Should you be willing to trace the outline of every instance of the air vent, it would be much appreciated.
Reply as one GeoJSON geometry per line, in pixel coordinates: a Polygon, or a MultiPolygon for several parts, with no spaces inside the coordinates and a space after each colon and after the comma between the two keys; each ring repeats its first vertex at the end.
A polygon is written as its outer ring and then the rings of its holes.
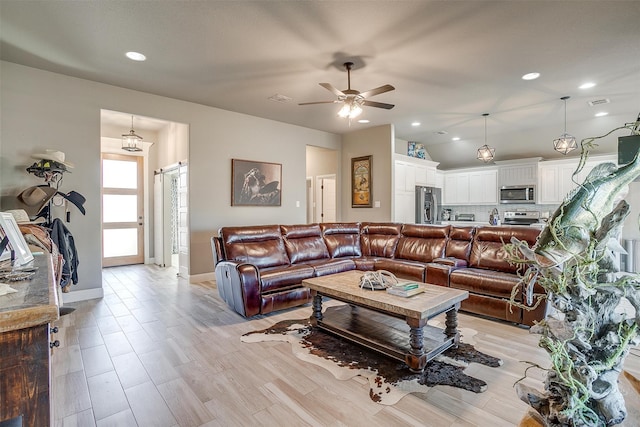
{"type": "Polygon", "coordinates": [[[605,98],[601,99],[600,99],[589,101],[588,103],[591,107],[599,105],[606,104],[610,103],[610,100],[605,98]]]}
{"type": "Polygon", "coordinates": [[[289,97],[281,94],[275,94],[271,96],[267,99],[277,102],[281,102],[283,103],[288,102],[292,100],[293,99],[289,97]]]}
{"type": "Polygon", "coordinates": [[[449,132],[442,130],[434,132],[434,134],[443,135],[449,134],[447,133],[449,132]]]}

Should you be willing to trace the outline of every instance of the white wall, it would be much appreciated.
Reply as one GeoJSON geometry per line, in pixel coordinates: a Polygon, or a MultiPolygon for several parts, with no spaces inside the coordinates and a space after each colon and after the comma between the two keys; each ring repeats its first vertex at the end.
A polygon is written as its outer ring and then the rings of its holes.
{"type": "Polygon", "coordinates": [[[392,155],[394,148],[394,129],[392,124],[380,126],[352,132],[343,135],[342,164],[342,177],[341,189],[342,197],[342,220],[347,222],[354,221],[390,221],[392,217],[392,155]],[[374,208],[351,208],[351,158],[373,155],[372,174],[372,196],[374,203],[374,208]],[[380,202],[380,207],[375,207],[376,201],[380,202]]]}
{"type": "Polygon", "coordinates": [[[305,152],[307,144],[340,150],[340,136],[196,104],[47,72],[2,61],[0,67],[1,82],[0,91],[0,166],[0,207],[10,209],[9,204],[23,188],[43,182],[39,179],[26,173],[25,168],[31,164],[30,154],[49,148],[62,150],[77,167],[64,178],[63,187],[66,191],[75,190],[87,197],[85,217],[74,216],[69,226],[79,249],[79,284],[72,289],[79,290],[101,287],[100,184],[100,110],[105,109],[189,124],[189,133],[191,260],[189,273],[193,275],[213,271],[210,240],[219,227],[230,225],[305,222],[305,152]],[[231,207],[231,158],[282,163],[282,207],[231,207]],[[300,208],[295,207],[296,200],[301,202],[300,208]]]}

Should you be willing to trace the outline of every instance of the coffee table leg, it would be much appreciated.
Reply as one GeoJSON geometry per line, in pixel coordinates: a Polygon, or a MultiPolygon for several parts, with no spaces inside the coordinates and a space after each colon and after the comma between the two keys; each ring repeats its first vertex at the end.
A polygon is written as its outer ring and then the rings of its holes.
{"type": "Polygon", "coordinates": [[[453,338],[454,342],[452,347],[456,348],[459,343],[459,332],[457,328],[458,327],[457,314],[460,305],[458,302],[453,308],[446,312],[445,329],[444,334],[449,338],[453,338]]]}
{"type": "Polygon", "coordinates": [[[313,305],[313,311],[312,315],[310,319],[312,326],[317,326],[318,322],[322,320],[323,316],[322,315],[322,295],[315,290],[311,290],[311,294],[313,298],[312,307],[313,305]]]}
{"type": "Polygon", "coordinates": [[[427,364],[427,356],[424,350],[424,334],[423,329],[426,324],[426,319],[406,319],[407,323],[410,327],[410,334],[409,338],[410,342],[410,349],[409,353],[405,355],[405,361],[411,372],[422,372],[427,364]]]}

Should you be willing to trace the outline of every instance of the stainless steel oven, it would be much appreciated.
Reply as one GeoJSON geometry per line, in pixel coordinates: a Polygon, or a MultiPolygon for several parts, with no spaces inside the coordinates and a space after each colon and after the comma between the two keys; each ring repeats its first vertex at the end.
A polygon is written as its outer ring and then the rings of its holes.
{"type": "Polygon", "coordinates": [[[500,204],[534,204],[536,201],[536,189],[534,185],[525,185],[523,186],[504,186],[500,188],[500,204]]]}

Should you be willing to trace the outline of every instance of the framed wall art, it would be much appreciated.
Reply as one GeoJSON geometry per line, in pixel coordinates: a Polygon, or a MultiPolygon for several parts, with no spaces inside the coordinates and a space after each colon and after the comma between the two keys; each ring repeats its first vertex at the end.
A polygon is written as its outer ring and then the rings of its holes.
{"type": "Polygon", "coordinates": [[[355,208],[361,207],[368,208],[372,207],[372,156],[370,155],[351,159],[351,165],[352,207],[355,208]]]}
{"type": "Polygon", "coordinates": [[[8,237],[9,244],[5,251],[13,250],[15,254],[15,263],[19,266],[27,264],[34,259],[33,255],[30,250],[25,240],[13,215],[8,212],[0,212],[0,240],[3,240],[5,236],[8,237]]]}
{"type": "Polygon", "coordinates": [[[426,152],[424,144],[410,141],[408,143],[408,156],[422,159],[426,159],[426,152]]]}
{"type": "Polygon", "coordinates": [[[282,164],[236,159],[232,159],[232,195],[231,206],[281,206],[281,194],[282,164]]]}

